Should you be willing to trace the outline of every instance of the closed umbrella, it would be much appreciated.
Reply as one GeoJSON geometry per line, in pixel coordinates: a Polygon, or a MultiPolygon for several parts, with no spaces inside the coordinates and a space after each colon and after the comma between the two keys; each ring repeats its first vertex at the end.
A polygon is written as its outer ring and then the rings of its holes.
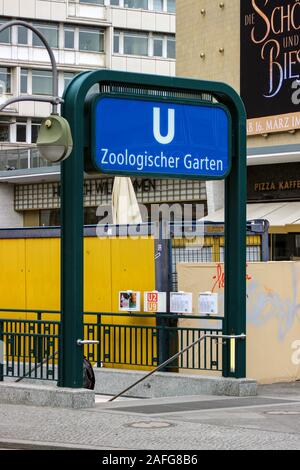
{"type": "Polygon", "coordinates": [[[121,225],[122,224],[137,224],[142,223],[142,219],[139,207],[136,196],[131,179],[128,177],[115,177],[114,182],[112,197],[112,212],[113,224],[121,225]]]}

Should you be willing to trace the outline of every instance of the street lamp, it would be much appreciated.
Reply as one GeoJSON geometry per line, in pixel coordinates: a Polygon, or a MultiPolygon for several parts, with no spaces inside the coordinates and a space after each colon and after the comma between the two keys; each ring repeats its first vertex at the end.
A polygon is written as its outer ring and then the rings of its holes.
{"type": "Polygon", "coordinates": [[[63,117],[58,115],[57,106],[64,102],[58,95],[58,75],[57,66],[54,54],[49,44],[43,34],[35,27],[29,23],[21,20],[14,20],[4,24],[0,28],[0,33],[5,30],[14,26],[21,26],[31,30],[38,36],[46,48],[50,58],[52,66],[52,96],[42,96],[36,95],[22,96],[9,99],[0,105],[0,112],[9,105],[17,102],[26,101],[32,101],[47,102],[52,104],[52,114],[42,122],[37,141],[37,146],[41,154],[44,158],[52,163],[60,162],[68,157],[71,153],[73,145],[71,132],[69,124],[63,117]]]}

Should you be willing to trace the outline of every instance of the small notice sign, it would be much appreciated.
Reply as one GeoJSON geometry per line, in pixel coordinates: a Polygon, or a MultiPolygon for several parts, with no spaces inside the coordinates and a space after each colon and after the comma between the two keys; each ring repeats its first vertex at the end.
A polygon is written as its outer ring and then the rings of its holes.
{"type": "Polygon", "coordinates": [[[152,291],[150,292],[144,292],[144,311],[148,313],[166,313],[166,293],[164,292],[152,291]]]}
{"type": "Polygon", "coordinates": [[[119,311],[124,311],[128,312],[135,311],[140,311],[140,292],[134,291],[120,291],[119,294],[119,311]]]}
{"type": "Polygon", "coordinates": [[[192,293],[180,292],[172,292],[170,295],[170,309],[171,313],[186,314],[191,314],[193,309],[193,297],[192,293]]]}
{"type": "Polygon", "coordinates": [[[198,310],[199,314],[216,315],[218,314],[218,295],[219,294],[215,293],[205,292],[207,293],[201,293],[199,294],[198,303],[198,310]]]}

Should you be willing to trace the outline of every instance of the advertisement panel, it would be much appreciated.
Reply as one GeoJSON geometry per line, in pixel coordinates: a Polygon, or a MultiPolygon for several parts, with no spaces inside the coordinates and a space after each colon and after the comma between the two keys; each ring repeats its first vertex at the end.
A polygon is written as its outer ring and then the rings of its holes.
{"type": "Polygon", "coordinates": [[[300,128],[300,4],[299,0],[241,0],[241,96],[245,104],[248,118],[248,135],[287,131],[300,128]]]}

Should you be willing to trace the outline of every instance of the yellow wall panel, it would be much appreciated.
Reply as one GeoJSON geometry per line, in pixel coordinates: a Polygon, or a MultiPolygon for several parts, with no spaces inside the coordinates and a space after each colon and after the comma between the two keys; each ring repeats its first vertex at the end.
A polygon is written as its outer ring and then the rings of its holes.
{"type": "Polygon", "coordinates": [[[27,299],[26,306],[29,310],[33,309],[56,310],[60,310],[60,240],[57,238],[40,238],[38,239],[26,239],[25,243],[26,249],[26,293],[27,299]]]}
{"type": "Polygon", "coordinates": [[[111,312],[111,297],[110,293],[111,287],[111,240],[103,238],[92,238],[86,237],[84,243],[84,267],[85,279],[84,302],[84,310],[87,311],[111,312]]]}
{"type": "MultiPolygon", "coordinates": [[[[120,290],[132,290],[141,292],[141,309],[143,312],[143,291],[150,291],[155,289],[154,241],[152,241],[147,238],[138,238],[124,239],[123,238],[112,240],[113,246],[111,262],[112,270],[112,286],[111,290],[113,311],[118,312],[118,294],[120,290]]],[[[111,323],[116,324],[121,323],[131,325],[144,325],[155,326],[155,319],[137,318],[133,314],[126,317],[113,317],[105,319],[111,323]]],[[[138,361],[142,349],[145,358],[145,351],[147,346],[145,341],[141,342],[141,337],[132,335],[132,341],[131,356],[132,362],[138,361]]],[[[118,327],[115,331],[114,341],[123,343],[122,338],[119,337],[120,333],[118,327]]],[[[127,365],[126,368],[131,369],[146,369],[148,368],[127,365]]],[[[156,343],[153,351],[150,347],[151,354],[156,355],[156,343]]],[[[108,366],[118,368],[121,366],[115,365],[108,366]]],[[[129,338],[127,338],[126,344],[129,345],[129,338]]],[[[126,351],[128,356],[129,351],[127,346],[126,351]]],[[[131,334],[128,330],[126,335],[131,334]]]]}
{"type": "MultiPolygon", "coordinates": [[[[26,309],[25,271],[25,239],[10,239],[8,240],[1,240],[0,245],[0,258],[1,262],[0,277],[0,296],[1,302],[0,304],[1,308],[5,308],[16,309],[14,308],[26,309]]],[[[1,316],[7,318],[16,318],[15,314],[11,315],[2,312],[1,316]]],[[[19,314],[17,318],[24,318],[24,314],[19,314]]]]}

